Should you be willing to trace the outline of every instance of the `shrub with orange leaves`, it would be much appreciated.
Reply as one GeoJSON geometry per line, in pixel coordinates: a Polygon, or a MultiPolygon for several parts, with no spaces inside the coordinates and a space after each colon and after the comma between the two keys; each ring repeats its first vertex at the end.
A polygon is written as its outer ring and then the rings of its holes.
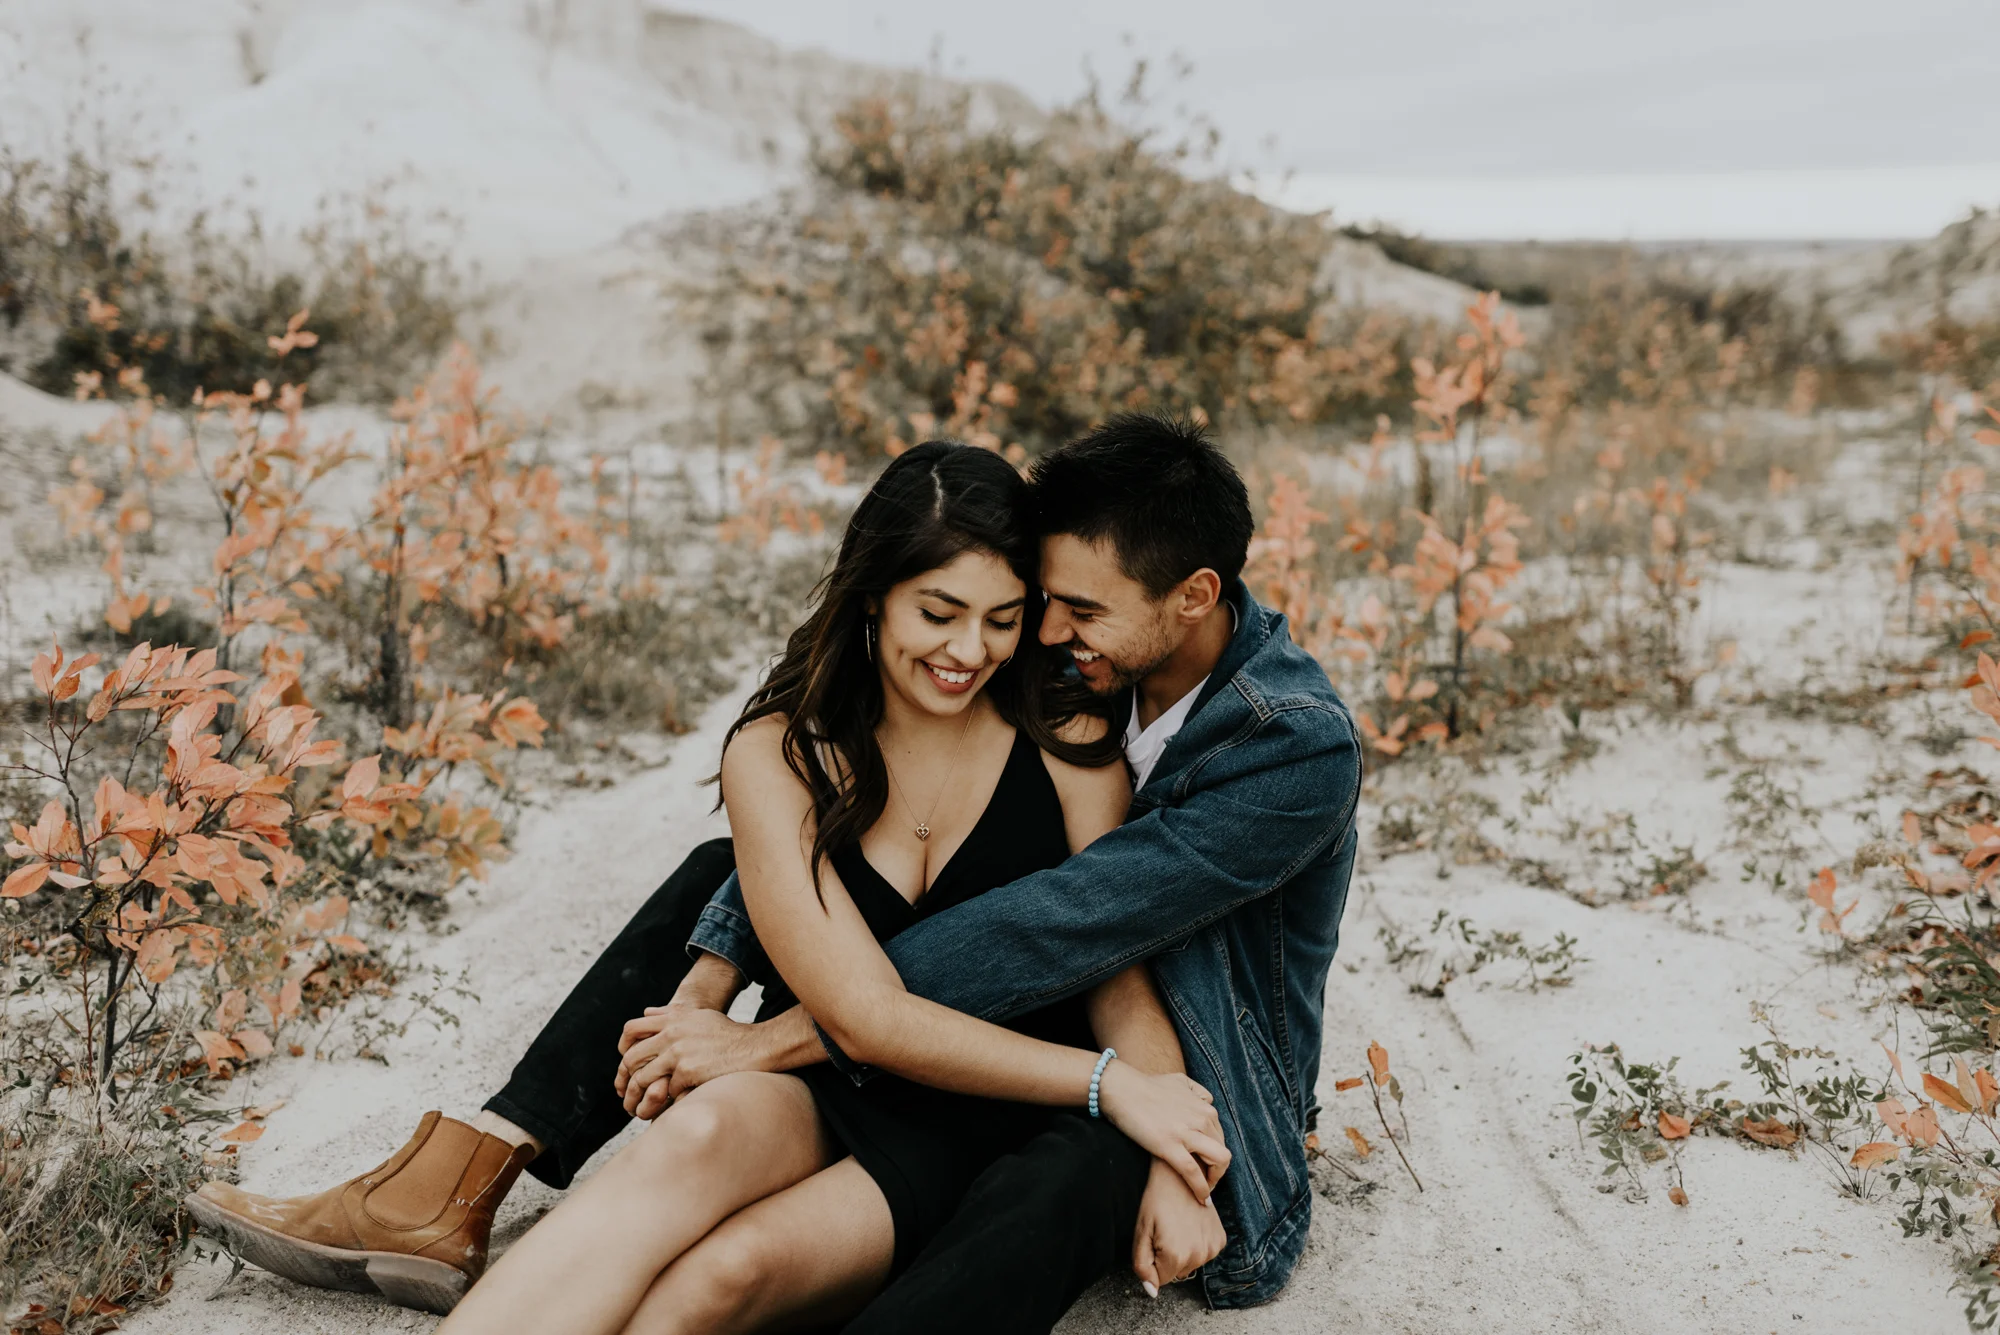
{"type": "MultiPolygon", "coordinates": [[[[1523,342],[1516,319],[1488,292],[1467,308],[1467,330],[1456,337],[1456,356],[1440,364],[1422,356],[1412,362],[1419,427],[1413,438],[1416,495],[1404,526],[1379,530],[1351,515],[1333,551],[1363,559],[1375,582],[1350,615],[1340,593],[1322,584],[1314,526],[1327,520],[1292,476],[1278,475],[1267,502],[1265,524],[1251,551],[1245,579],[1291,619],[1294,637],[1340,679],[1367,668],[1362,698],[1372,686],[1379,705],[1357,711],[1357,722],[1374,752],[1396,757],[1414,740],[1445,740],[1484,724],[1476,711],[1484,663],[1514,647],[1501,626],[1515,609],[1501,593],[1522,572],[1519,533],[1529,521],[1488,475],[1484,447],[1494,422],[1509,418],[1510,356],[1523,342]]],[[[1391,441],[1378,423],[1369,471],[1391,441]]]]}
{"type": "MultiPolygon", "coordinates": [[[[716,527],[717,540],[726,544],[741,544],[754,549],[764,548],[779,530],[818,537],[824,530],[824,518],[794,487],[779,477],[781,441],[768,435],[760,441],[755,463],[737,471],[734,481],[738,501],[736,510],[716,527]]],[[[822,451],[815,461],[821,476],[828,480],[845,475],[845,458],[822,451]]]]}
{"type": "Polygon", "coordinates": [[[722,258],[712,283],[686,295],[713,336],[713,390],[754,404],[764,425],[798,448],[876,455],[937,435],[1029,454],[1064,441],[1120,409],[1201,412],[1218,421],[1316,423],[1380,409],[1397,387],[1410,321],[1337,308],[1321,269],[1334,240],[1320,220],[1288,213],[1218,179],[1184,170],[1197,145],[1161,146],[1116,121],[1093,97],[1059,110],[1032,134],[982,126],[969,99],[930,100],[908,91],[862,98],[840,111],[815,154],[816,188],[778,215],[707,222],[722,258]]]}
{"type": "MultiPolygon", "coordinates": [[[[192,468],[192,454],[183,435],[169,428],[161,418],[159,401],[145,384],[142,373],[134,367],[117,377],[117,389],[130,395],[117,413],[86,437],[91,450],[70,460],[71,482],[50,490],[49,499],[68,537],[88,536],[103,553],[102,568],[110,580],[112,595],[104,620],[121,634],[130,630],[133,619],[151,609],[157,614],[166,612],[172,599],[127,588],[127,540],[152,528],[157,487],[192,468]]],[[[101,376],[94,374],[79,377],[76,395],[80,399],[105,395],[101,376]]]]}
{"type": "Polygon", "coordinates": [[[1883,1089],[1872,1107],[1873,1119],[1887,1135],[1856,1148],[1851,1162],[1858,1171],[1878,1170],[1905,1204],[1901,1219],[1906,1236],[1933,1234],[1959,1243],[1959,1279],[1954,1287],[1965,1295],[1967,1323],[1975,1330],[1991,1329],[2000,1319],[2000,1275],[1993,1264],[2000,1250],[1994,1227],[2000,1226],[2000,1169],[1989,1146],[2000,1137],[2000,1082],[1989,1067],[1975,1067],[1956,1055],[1946,1076],[1920,1070],[1914,1088],[1900,1054],[1884,1047],[1902,1095],[1883,1089]],[[1981,1199],[1986,1207],[1976,1217],[1927,1206],[1948,1196],[1981,1199]]]}
{"type": "Polygon", "coordinates": [[[532,701],[498,692],[486,697],[444,690],[422,723],[409,729],[384,728],[384,749],[394,757],[394,777],[350,819],[371,827],[370,848],[376,858],[405,861],[413,857],[443,860],[453,875],[484,879],[488,863],[506,857],[505,829],[490,807],[469,805],[450,781],[458,765],[471,765],[498,789],[507,783],[497,764],[501,755],[523,746],[540,747],[547,724],[532,701]],[[429,795],[441,786],[446,794],[441,801],[429,795]]]}
{"type": "MultiPolygon", "coordinates": [[[[248,393],[197,396],[198,417],[189,434],[197,463],[220,514],[224,536],[211,555],[212,583],[197,586],[196,595],[215,613],[220,661],[226,667],[241,658],[233,650],[243,633],[259,625],[281,633],[306,630],[297,604],[325,596],[338,586],[341,577],[333,564],[339,533],[318,522],[306,499],[313,486],[354,457],[346,437],[314,438],[303,421],[305,386],[287,383],[274,391],[262,380],[248,393]],[[231,443],[213,460],[204,459],[200,450],[201,426],[211,415],[226,421],[231,443]]],[[[307,312],[299,311],[284,339],[308,336],[298,326],[307,312]]]]}
{"type": "MultiPolygon", "coordinates": [[[[330,593],[340,581],[332,559],[339,546],[339,533],[319,522],[308,502],[310,490],[326,476],[355,458],[345,437],[316,437],[304,423],[305,385],[260,380],[245,393],[196,392],[176,431],[165,424],[166,402],[150,388],[137,368],[129,368],[116,379],[117,414],[86,439],[91,450],[72,459],[73,481],[50,495],[70,535],[90,534],[102,549],[113,592],[104,621],[120,634],[130,633],[136,616],[165,613],[172,596],[128,588],[127,537],[151,528],[154,490],[188,472],[198,475],[216,510],[221,536],[211,556],[209,577],[192,590],[216,621],[218,662],[225,670],[237,665],[236,641],[254,626],[287,633],[306,629],[296,605],[330,593]],[[220,449],[204,448],[218,423],[223,429],[220,449]]],[[[279,358],[314,341],[302,309],[293,314],[284,333],[268,339],[279,358]]],[[[81,377],[77,397],[110,397],[99,377],[81,377]]]]}
{"type": "MultiPolygon", "coordinates": [[[[315,631],[374,659],[368,697],[389,726],[407,726],[424,697],[448,688],[420,683],[420,668],[441,643],[455,651],[454,669],[490,684],[518,659],[557,654],[582,615],[602,598],[611,521],[601,504],[575,514],[555,469],[514,458],[519,426],[501,407],[468,350],[459,345],[432,379],[395,406],[386,476],[365,519],[352,530],[320,521],[308,495],[328,474],[360,458],[345,435],[324,439],[304,421],[305,386],[259,381],[248,393],[197,393],[177,433],[162,423],[164,404],[134,369],[118,377],[119,413],[88,441],[92,449],[72,463],[73,480],[51,496],[70,533],[91,535],[103,549],[113,594],[105,620],[123,635],[141,613],[165,613],[172,597],[130,588],[126,536],[151,527],[152,490],[178,476],[196,472],[215,505],[220,532],[207,579],[193,593],[214,615],[219,665],[241,667],[238,639],[255,628],[261,633],[268,668],[287,637],[315,631]],[[221,450],[205,446],[218,425],[226,429],[221,450]]],[[[315,340],[302,309],[268,340],[279,359],[315,340]]],[[[108,393],[94,380],[78,393],[108,393]]]]}
{"type": "Polygon", "coordinates": [[[551,465],[522,463],[513,456],[520,427],[500,406],[469,349],[458,344],[435,375],[395,407],[386,478],[351,542],[376,581],[375,704],[387,724],[405,727],[416,712],[416,671],[456,621],[478,635],[477,656],[509,660],[518,655],[551,653],[562,645],[608,569],[600,514],[573,515],[565,505],[561,479],[551,465]]]}
{"type": "MultiPolygon", "coordinates": [[[[1962,648],[1989,641],[2000,628],[2000,520],[1987,489],[1984,459],[2000,442],[2000,431],[1986,426],[1969,433],[1976,450],[1971,456],[1958,453],[1961,418],[1954,396],[1935,389],[1927,395],[1916,476],[1917,502],[1898,539],[1899,554],[1898,577],[1909,587],[1905,630],[1918,631],[1920,615],[1963,637],[1962,648]],[[1933,465],[1939,469],[1935,482],[1927,480],[1933,465]]],[[[2000,426],[2000,408],[1982,405],[1985,416],[2000,426]]]]}
{"type": "MultiPolygon", "coordinates": [[[[59,646],[35,658],[32,675],[43,706],[34,736],[44,758],[12,768],[57,790],[32,826],[16,823],[5,853],[15,862],[0,889],[5,899],[60,893],[68,932],[83,953],[80,1074],[109,1090],[133,1030],[121,1020],[120,1003],[136,991],[155,999],[183,962],[212,969],[226,951],[224,924],[257,923],[276,929],[297,904],[283,893],[300,884],[307,866],[294,849],[300,822],[368,827],[375,812],[415,798],[421,788],[379,781],[375,758],[349,768],[337,804],[318,814],[298,810],[296,789],[304,771],[337,763],[342,746],[314,736],[320,720],[311,707],[284,702],[296,682],[288,673],[266,678],[240,695],[227,689],[244,678],[218,665],[217,651],[141,645],[91,683],[85,675],[99,664],[95,654],[69,660],[59,646]]],[[[225,990],[213,1026],[200,1037],[211,1071],[221,1072],[223,1060],[269,1054],[275,1027],[297,1010],[297,992],[279,985],[268,995],[263,1028],[247,1024],[247,991],[225,990]]],[[[533,726],[518,712],[504,728],[533,726]]]]}
{"type": "MultiPolygon", "coordinates": [[[[218,511],[220,537],[211,561],[212,578],[194,591],[216,613],[216,667],[239,667],[238,641],[253,628],[263,631],[263,671],[288,674],[285,704],[303,705],[298,654],[284,649],[284,638],[309,631],[304,612],[326,607],[329,595],[374,576],[378,587],[342,604],[368,618],[366,627],[343,627],[316,612],[317,630],[360,635],[377,658],[372,698],[385,720],[385,746],[410,758],[392,780],[408,790],[371,839],[377,856],[441,860],[457,874],[479,875],[502,850],[501,831],[488,806],[467,807],[462,796],[427,797],[433,780],[464,761],[504,788],[494,756],[523,742],[538,746],[547,725],[531,701],[501,693],[465,695],[449,684],[420,683],[417,668],[453,628],[470,628],[484,642],[469,657],[485,666],[559,649],[607,566],[604,513],[570,514],[555,470],[513,459],[517,430],[461,346],[432,380],[397,407],[387,476],[365,521],[352,531],[318,521],[306,498],[313,485],[357,457],[345,438],[317,438],[304,422],[304,387],[260,382],[247,394],[198,394],[178,437],[159,427],[160,402],[134,370],[120,377],[121,412],[91,443],[116,469],[117,517],[106,517],[106,490],[89,482],[84,460],[56,498],[73,531],[91,531],[104,546],[115,594],[106,619],[122,633],[143,610],[165,611],[168,597],[123,593],[125,532],[143,530],[151,516],[134,498],[179,472],[198,471],[218,511]],[[421,697],[436,704],[430,724],[406,729],[421,697]],[[217,420],[227,426],[225,448],[203,448],[217,420]],[[351,579],[357,557],[365,578],[351,579]]],[[[268,340],[279,359],[315,340],[302,309],[268,340]]]]}
{"type": "Polygon", "coordinates": [[[1771,1037],[1743,1051],[1743,1068],[1754,1076],[1761,1093],[1747,1100],[1724,1097],[1727,1082],[1689,1093],[1674,1076],[1676,1061],[1654,1066],[1626,1060],[1615,1045],[1573,1053],[1569,1077],[1579,1129],[1596,1141],[1608,1175],[1623,1175],[1632,1186],[1627,1199],[1644,1200],[1646,1164],[1667,1160],[1674,1204],[1689,1204],[1681,1169],[1681,1146],[1693,1135],[1715,1136],[1812,1159],[1821,1165],[1844,1194],[1864,1199],[1885,1192],[1897,1203],[1906,1236],[1937,1235],[1960,1245],[1960,1282],[1972,1328],[1990,1329],[1997,1283],[1991,1260],[2000,1238],[2000,1168],[1989,1149],[2000,1132],[2000,1077],[1955,1055],[1945,1073],[1917,1070],[1914,1084],[1901,1056],[1885,1047],[1894,1084],[1868,1079],[1829,1052],[1784,1043],[1760,1008],[1752,1010],[1771,1037]],[[1978,1198],[1986,1208],[1969,1214],[1939,1202],[1978,1198]]]}
{"type": "MultiPolygon", "coordinates": [[[[1403,1091],[1400,1082],[1391,1071],[1388,1050],[1372,1040],[1366,1051],[1367,1074],[1338,1079],[1334,1084],[1337,1094],[1363,1087],[1367,1089],[1384,1136],[1395,1151],[1398,1159],[1420,1194],[1425,1190],[1403,1148],[1410,1134],[1407,1119],[1402,1113],[1403,1091]],[[1385,1088],[1399,1109],[1400,1132],[1389,1125],[1381,1096],[1385,1088]]],[[[1366,1159],[1374,1149],[1357,1127],[1348,1126],[1343,1129],[1359,1158],[1366,1159]]],[[[1308,1154],[1319,1153],[1317,1136],[1309,1136],[1307,1142],[1308,1154]]]]}
{"type": "Polygon", "coordinates": [[[1366,628],[1350,624],[1339,592],[1321,589],[1317,559],[1321,549],[1313,529],[1329,517],[1312,505],[1304,487],[1289,473],[1274,478],[1261,529],[1250,545],[1243,577],[1262,602],[1287,616],[1293,640],[1333,670],[1335,664],[1367,661],[1375,647],[1366,628]]]}

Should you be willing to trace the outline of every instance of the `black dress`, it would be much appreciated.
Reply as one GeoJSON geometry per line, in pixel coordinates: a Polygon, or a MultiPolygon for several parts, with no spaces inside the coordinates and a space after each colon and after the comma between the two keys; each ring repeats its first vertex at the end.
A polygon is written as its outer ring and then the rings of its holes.
{"type": "MultiPolygon", "coordinates": [[[[1065,1110],[949,1093],[881,1073],[860,1086],[827,1063],[801,1070],[833,1138],[869,1173],[887,1200],[895,1226],[893,1273],[900,1273],[947,1221],[972,1183],[989,1165],[1050,1126],[1065,1110]]],[[[857,844],[832,852],[832,865],[877,940],[885,941],[922,919],[1023,876],[1055,865],[1069,854],[1060,800],[1037,747],[1018,730],[999,782],[974,829],[913,906],[866,860],[857,844]]],[[[1088,1049],[1094,1045],[1083,1001],[1077,996],[1006,1023],[1010,1029],[1055,1043],[1088,1049]]],[[[797,1004],[789,989],[775,982],[764,998],[758,1018],[769,1018],[797,1004]]]]}

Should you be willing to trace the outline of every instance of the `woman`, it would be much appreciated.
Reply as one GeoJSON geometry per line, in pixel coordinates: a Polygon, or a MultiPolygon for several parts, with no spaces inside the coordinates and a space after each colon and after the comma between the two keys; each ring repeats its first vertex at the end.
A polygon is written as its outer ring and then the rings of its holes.
{"type": "Polygon", "coordinates": [[[763,1013],[800,1004],[847,1055],[887,1073],[859,1086],[824,1063],[794,1075],[759,1070],[723,1074],[678,1099],[649,1129],[504,1255],[443,1324],[442,1331],[639,1332],[750,1330],[781,1321],[838,1319],[856,1310],[923,1247],[982,1169],[1097,1093],[1103,1114],[1206,1198],[1230,1158],[1206,1092],[1180,1074],[1149,1075],[1098,1050],[1120,1040],[1173,1050],[1170,1023],[1141,965],[1093,992],[1000,1027],[908,995],[878,944],[920,917],[1062,860],[1122,821],[1130,791],[1102,719],[1064,716],[1053,661],[1034,634],[1040,608],[1025,482],[998,456],[968,447],[931,442],[894,460],[856,510],[813,611],[727,736],[721,774],[747,907],[779,976],[763,1013]]]}

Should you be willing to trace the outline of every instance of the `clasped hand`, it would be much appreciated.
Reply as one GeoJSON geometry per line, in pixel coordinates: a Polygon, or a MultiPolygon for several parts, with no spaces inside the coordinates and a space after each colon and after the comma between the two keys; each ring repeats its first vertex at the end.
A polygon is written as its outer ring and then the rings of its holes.
{"type": "Polygon", "coordinates": [[[1209,1090],[1182,1074],[1147,1075],[1116,1061],[1106,1070],[1101,1102],[1105,1115],[1136,1143],[1154,1155],[1134,1237],[1132,1269],[1150,1296],[1157,1296],[1160,1287],[1190,1277],[1223,1249],[1227,1237],[1212,1199],[1213,1188],[1226,1171],[1231,1158],[1209,1090]]]}
{"type": "Polygon", "coordinates": [[[722,1012],[676,1001],[662,1007],[648,1007],[644,1015],[626,1023],[618,1043],[622,1056],[614,1084],[628,1114],[643,1121],[652,1119],[683,1094],[723,1074],[762,1068],[758,1063],[755,1026],[732,1020],[722,1012]]]}
{"type": "Polygon", "coordinates": [[[1198,1201],[1206,1202],[1231,1161],[1210,1092],[1197,1082],[1181,1074],[1148,1075],[1123,1062],[1113,1061],[1103,1072],[1100,1103],[1104,1115],[1129,1138],[1178,1174],[1198,1201]]]}

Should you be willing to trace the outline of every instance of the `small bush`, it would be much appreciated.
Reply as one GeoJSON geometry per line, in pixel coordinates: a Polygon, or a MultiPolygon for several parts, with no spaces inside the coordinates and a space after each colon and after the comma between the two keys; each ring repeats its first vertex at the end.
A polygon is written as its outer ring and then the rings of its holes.
{"type": "Polygon", "coordinates": [[[311,376],[321,396],[386,402],[408,387],[413,369],[430,365],[449,343],[467,298],[463,282],[444,255],[419,249],[404,219],[371,204],[358,205],[359,226],[329,220],[301,237],[302,259],[292,264],[275,260],[255,219],[226,233],[204,218],[170,236],[155,235],[143,213],[117,206],[105,167],[76,154],[58,165],[0,156],[0,367],[51,393],[67,395],[85,380],[108,381],[133,368],[172,403],[186,403],[196,390],[249,394],[258,381],[311,376]],[[302,307],[313,309],[318,345],[298,352],[282,369],[266,335],[302,307]]]}
{"type": "Polygon", "coordinates": [[[1119,409],[1181,410],[1226,420],[1318,422],[1375,412],[1389,400],[1410,332],[1406,321],[1330,310],[1321,271],[1331,241],[1322,223],[1273,208],[1223,182],[1190,175],[1195,145],[1160,146],[1122,127],[1092,98],[1062,110],[1032,134],[978,126],[968,98],[937,106],[893,93],[849,105],[813,157],[819,185],[772,221],[733,219],[716,279],[696,296],[717,360],[713,388],[746,401],[793,449],[894,454],[910,442],[940,435],[1031,453],[1063,441],[1119,409]]]}

